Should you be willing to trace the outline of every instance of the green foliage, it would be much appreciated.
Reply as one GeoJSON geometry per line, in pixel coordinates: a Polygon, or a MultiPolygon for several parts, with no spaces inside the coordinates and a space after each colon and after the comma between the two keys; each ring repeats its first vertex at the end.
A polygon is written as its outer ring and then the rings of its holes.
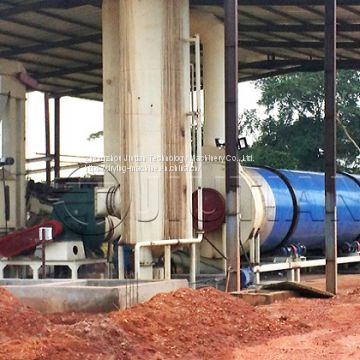
{"type": "MultiPolygon", "coordinates": [[[[320,153],[324,146],[324,84],[323,73],[297,73],[256,81],[256,87],[263,93],[258,104],[265,108],[265,117],[261,117],[256,110],[246,110],[239,120],[242,131],[255,138],[253,146],[248,150],[253,156],[254,162],[259,165],[265,165],[283,168],[322,171],[324,167],[324,160],[320,153]]],[[[360,141],[360,71],[338,71],[337,116],[343,126],[338,126],[338,161],[339,169],[353,171],[360,169],[359,164],[356,159],[360,154],[354,145],[346,135],[343,128],[344,125],[358,145],[360,141]]]]}

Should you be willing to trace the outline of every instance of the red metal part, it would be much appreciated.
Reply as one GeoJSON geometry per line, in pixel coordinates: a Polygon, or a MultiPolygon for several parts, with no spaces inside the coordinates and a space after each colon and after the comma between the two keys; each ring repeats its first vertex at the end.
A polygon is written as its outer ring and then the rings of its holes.
{"type": "MultiPolygon", "coordinates": [[[[223,197],[217,190],[209,188],[203,188],[203,231],[208,232],[214,231],[221,227],[224,222],[225,218],[225,201],[223,197]]],[[[197,208],[197,190],[192,195],[193,221],[193,228],[198,229],[197,208]]]]}
{"type": "Polygon", "coordinates": [[[0,256],[5,257],[11,257],[16,256],[26,251],[33,249],[42,242],[39,239],[39,229],[42,227],[52,227],[52,235],[54,239],[62,232],[63,228],[62,224],[58,221],[54,220],[50,220],[45,222],[26,229],[19,230],[0,238],[0,256]]]}

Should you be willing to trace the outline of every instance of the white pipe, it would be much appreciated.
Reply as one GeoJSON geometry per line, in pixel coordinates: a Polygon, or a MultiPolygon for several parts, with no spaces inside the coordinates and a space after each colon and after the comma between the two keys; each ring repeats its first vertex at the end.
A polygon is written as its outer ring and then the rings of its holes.
{"type": "Polygon", "coordinates": [[[165,280],[170,280],[171,278],[171,247],[170,245],[166,245],[165,247],[164,245],[164,276],[165,280]]]}
{"type": "Polygon", "coordinates": [[[198,215],[198,233],[201,233],[203,229],[203,211],[202,207],[203,203],[202,180],[202,172],[201,168],[202,162],[202,133],[201,110],[201,68],[200,45],[200,39],[198,34],[196,34],[194,40],[195,38],[195,56],[196,96],[196,124],[197,128],[196,145],[196,155],[197,175],[196,179],[198,196],[198,215]]]}
{"type": "MultiPolygon", "coordinates": [[[[191,142],[192,146],[191,153],[192,159],[194,155],[195,156],[197,155],[196,154],[193,143],[193,139],[196,139],[196,124],[195,117],[196,119],[195,110],[194,94],[195,90],[195,66],[192,62],[190,65],[191,81],[191,87],[190,91],[191,97],[191,113],[190,111],[191,117],[191,137],[192,141],[191,142]]],[[[190,38],[190,42],[194,41],[190,38]]]]}
{"type": "Polygon", "coordinates": [[[125,279],[124,264],[124,251],[123,246],[119,245],[118,246],[118,278],[119,280],[123,280],[125,279]]]}
{"type": "MultiPolygon", "coordinates": [[[[134,251],[134,274],[136,278],[140,272],[140,251],[142,247],[167,246],[176,245],[180,245],[199,244],[202,240],[202,234],[199,234],[197,238],[189,239],[175,239],[163,240],[145,241],[139,242],[135,244],[134,251]]],[[[196,268],[195,270],[191,264],[190,271],[190,278],[195,275],[196,277],[196,268]]],[[[169,253],[165,252],[165,255],[169,253]]],[[[165,263],[167,260],[165,258],[165,263]]]]}
{"type": "Polygon", "coordinates": [[[192,244],[191,243],[190,260],[190,287],[192,288],[196,288],[196,284],[197,262],[197,254],[196,243],[192,244]]]}
{"type": "MultiPolygon", "coordinates": [[[[224,255],[227,254],[226,243],[226,224],[225,222],[222,226],[221,234],[222,238],[222,251],[224,255]]],[[[226,276],[227,270],[227,260],[225,257],[223,260],[223,271],[226,276]]]]}
{"type": "MultiPolygon", "coordinates": [[[[197,228],[198,238],[202,239],[203,229],[203,202],[202,179],[202,120],[201,97],[201,59],[200,38],[197,33],[190,41],[195,42],[195,74],[196,96],[196,112],[192,107],[193,130],[194,128],[194,119],[196,119],[196,162],[195,160],[197,174],[195,183],[198,196],[197,201],[197,217],[198,221],[197,228]]],[[[197,252],[196,243],[193,241],[191,248],[190,282],[192,287],[195,287],[197,268],[197,258],[196,254],[197,252]]],[[[191,65],[191,71],[193,71],[193,65],[191,65]]],[[[193,100],[193,94],[191,94],[192,98],[193,100]]],[[[192,90],[193,88],[193,82],[192,85],[192,90]]]]}

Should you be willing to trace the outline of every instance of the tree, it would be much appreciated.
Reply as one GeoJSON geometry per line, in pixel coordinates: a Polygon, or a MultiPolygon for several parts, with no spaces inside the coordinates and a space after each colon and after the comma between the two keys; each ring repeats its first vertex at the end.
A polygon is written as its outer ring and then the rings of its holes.
{"type": "MultiPolygon", "coordinates": [[[[324,163],[322,152],[324,141],[324,81],[322,72],[316,73],[298,73],[270,78],[257,81],[256,86],[261,92],[261,98],[258,104],[265,108],[265,117],[261,117],[255,109],[245,111],[240,120],[240,128],[256,139],[247,153],[251,153],[256,164],[282,168],[323,171],[324,163]]],[[[360,143],[360,71],[338,71],[337,115],[339,124],[338,129],[338,161],[339,169],[350,171],[360,170],[359,158],[360,152],[356,145],[360,143]]]]}

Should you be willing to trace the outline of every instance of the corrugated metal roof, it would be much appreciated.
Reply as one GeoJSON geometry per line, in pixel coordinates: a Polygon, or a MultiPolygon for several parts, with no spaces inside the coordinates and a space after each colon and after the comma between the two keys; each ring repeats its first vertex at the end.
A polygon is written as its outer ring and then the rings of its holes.
{"type": "MultiPolygon", "coordinates": [[[[30,74],[40,81],[41,90],[50,92],[54,96],[68,95],[100,100],[102,96],[101,0],[1,0],[0,5],[0,58],[16,59],[22,62],[30,74]]],[[[242,81],[294,71],[318,70],[323,68],[324,8],[324,0],[239,0],[239,80],[242,81]]],[[[360,0],[338,0],[338,67],[360,68],[360,0]]],[[[189,0],[192,7],[200,6],[223,20],[223,0],[189,0]]]]}

